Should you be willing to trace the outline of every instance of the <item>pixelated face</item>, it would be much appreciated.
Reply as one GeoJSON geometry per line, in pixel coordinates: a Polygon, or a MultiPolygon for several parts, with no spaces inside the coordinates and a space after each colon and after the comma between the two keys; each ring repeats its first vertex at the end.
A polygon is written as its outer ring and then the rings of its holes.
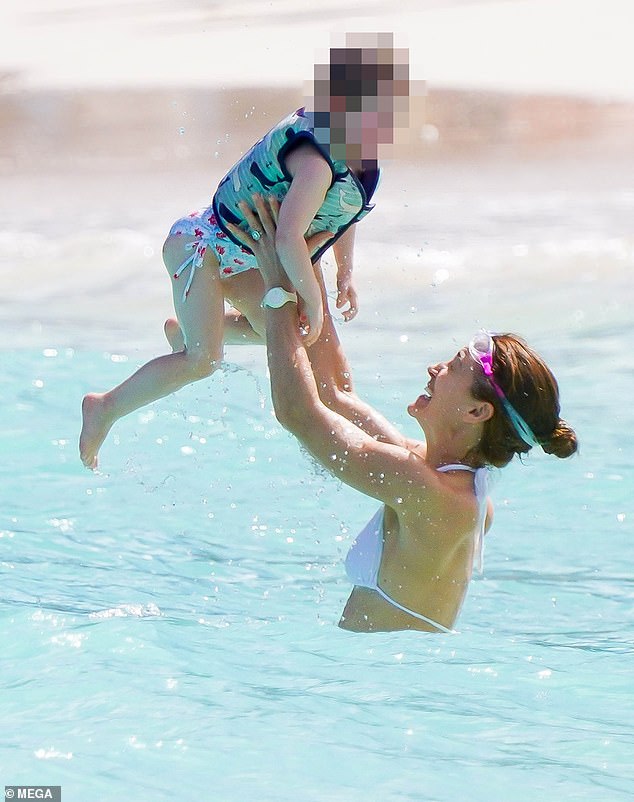
{"type": "Polygon", "coordinates": [[[315,134],[320,143],[328,146],[332,157],[349,161],[378,159],[379,145],[394,143],[394,129],[406,129],[409,124],[409,100],[410,88],[408,48],[395,48],[392,33],[346,34],[344,45],[330,48],[328,63],[317,63],[314,70],[313,101],[315,116],[315,134]]]}

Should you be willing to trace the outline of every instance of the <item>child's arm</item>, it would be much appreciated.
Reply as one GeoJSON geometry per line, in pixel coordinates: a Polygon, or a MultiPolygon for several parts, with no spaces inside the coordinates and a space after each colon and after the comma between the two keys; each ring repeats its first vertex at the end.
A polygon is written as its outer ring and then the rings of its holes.
{"type": "Polygon", "coordinates": [[[299,147],[287,157],[287,166],[293,178],[289,190],[280,207],[276,236],[276,249],[281,263],[286,273],[304,302],[304,310],[310,329],[305,342],[306,346],[311,345],[318,337],[323,324],[323,310],[321,294],[304,236],[321,205],[332,180],[331,169],[321,155],[309,145],[299,147]]]}
{"type": "Polygon", "coordinates": [[[334,242],[332,247],[337,265],[337,295],[336,306],[339,310],[348,303],[348,308],[343,311],[343,317],[346,322],[355,317],[358,311],[358,297],[352,281],[353,257],[356,225],[351,225],[339,239],[334,242]]]}

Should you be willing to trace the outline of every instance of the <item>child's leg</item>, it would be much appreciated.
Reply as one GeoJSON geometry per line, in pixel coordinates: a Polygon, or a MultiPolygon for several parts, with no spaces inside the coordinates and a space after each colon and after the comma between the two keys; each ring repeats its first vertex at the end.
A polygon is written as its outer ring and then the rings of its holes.
{"type": "MultiPolygon", "coordinates": [[[[227,277],[223,277],[221,281],[224,297],[236,307],[224,312],[224,343],[228,345],[243,344],[263,344],[265,331],[264,315],[260,305],[264,291],[264,285],[259,270],[251,269],[227,277]]],[[[181,351],[184,346],[184,340],[177,321],[168,318],[164,325],[165,335],[173,351],[181,351]]]]}
{"type": "Polygon", "coordinates": [[[210,375],[220,364],[222,356],[224,313],[224,301],[217,262],[210,248],[206,252],[202,266],[198,268],[188,297],[184,302],[182,298],[185,275],[176,280],[172,276],[190,252],[185,252],[183,247],[191,239],[184,236],[171,236],[165,243],[164,260],[173,284],[174,304],[184,338],[185,348],[154,359],[144,365],[121,384],[106,393],[91,393],[84,398],[82,406],[83,424],[80,440],[80,457],[87,467],[96,468],[98,450],[111,427],[118,419],[155,400],[171,393],[187,384],[210,375]]]}
{"type": "MultiPolygon", "coordinates": [[[[224,312],[224,333],[223,337],[225,345],[251,345],[264,343],[264,338],[254,330],[246,316],[233,307],[224,312]]],[[[166,338],[173,351],[181,351],[185,346],[184,338],[178,320],[169,317],[164,324],[164,330],[166,338]]]]}
{"type": "Polygon", "coordinates": [[[246,333],[245,326],[247,320],[252,333],[248,342],[255,342],[264,343],[266,329],[264,312],[261,307],[261,303],[264,292],[264,284],[260,271],[256,269],[250,269],[222,279],[224,295],[231,303],[235,309],[228,312],[225,318],[225,331],[232,336],[230,340],[226,338],[225,342],[235,344],[243,342],[246,333]]]}
{"type": "Polygon", "coordinates": [[[329,310],[327,294],[320,263],[316,263],[315,268],[315,274],[320,286],[324,311],[324,323],[319,338],[307,351],[318,387],[321,400],[326,405],[338,411],[337,402],[342,393],[353,393],[353,385],[350,365],[342,347],[329,310]]]}
{"type": "Polygon", "coordinates": [[[325,405],[347,418],[372,437],[390,442],[397,443],[403,439],[402,434],[377,411],[358,397],[354,391],[350,366],[342,347],[328,308],[323,277],[318,264],[315,270],[321,288],[325,314],[324,323],[319,337],[307,352],[319,391],[320,398],[325,405]]]}
{"type": "Polygon", "coordinates": [[[185,347],[185,341],[183,333],[179,323],[175,318],[168,318],[164,323],[164,330],[165,336],[173,352],[183,351],[185,347]]]}
{"type": "Polygon", "coordinates": [[[224,341],[226,345],[262,345],[265,341],[263,336],[255,330],[246,315],[242,314],[238,309],[231,308],[225,311],[224,324],[224,341]]]}

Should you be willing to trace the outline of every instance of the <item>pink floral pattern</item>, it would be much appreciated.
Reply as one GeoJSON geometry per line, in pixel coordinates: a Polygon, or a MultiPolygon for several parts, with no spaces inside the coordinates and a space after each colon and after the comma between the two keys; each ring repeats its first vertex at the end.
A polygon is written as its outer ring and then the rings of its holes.
{"type": "Polygon", "coordinates": [[[201,211],[191,213],[175,222],[170,231],[170,235],[180,236],[185,235],[195,237],[197,241],[193,244],[197,255],[197,262],[201,263],[207,249],[211,246],[218,259],[220,274],[226,277],[251,269],[257,269],[257,264],[255,258],[248,249],[235,243],[219,227],[212,209],[208,208],[201,211]]]}

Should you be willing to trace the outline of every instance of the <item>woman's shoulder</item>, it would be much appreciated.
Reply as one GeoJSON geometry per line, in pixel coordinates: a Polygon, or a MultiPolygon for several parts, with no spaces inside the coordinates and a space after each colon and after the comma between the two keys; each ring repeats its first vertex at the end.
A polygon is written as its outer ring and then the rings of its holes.
{"type": "Polygon", "coordinates": [[[427,462],[426,443],[408,439],[406,446],[411,455],[408,496],[395,499],[393,503],[387,503],[398,513],[404,511],[428,516],[436,514],[444,518],[461,518],[470,519],[479,503],[475,490],[474,480],[476,471],[461,465],[451,466],[441,470],[427,462]]]}

